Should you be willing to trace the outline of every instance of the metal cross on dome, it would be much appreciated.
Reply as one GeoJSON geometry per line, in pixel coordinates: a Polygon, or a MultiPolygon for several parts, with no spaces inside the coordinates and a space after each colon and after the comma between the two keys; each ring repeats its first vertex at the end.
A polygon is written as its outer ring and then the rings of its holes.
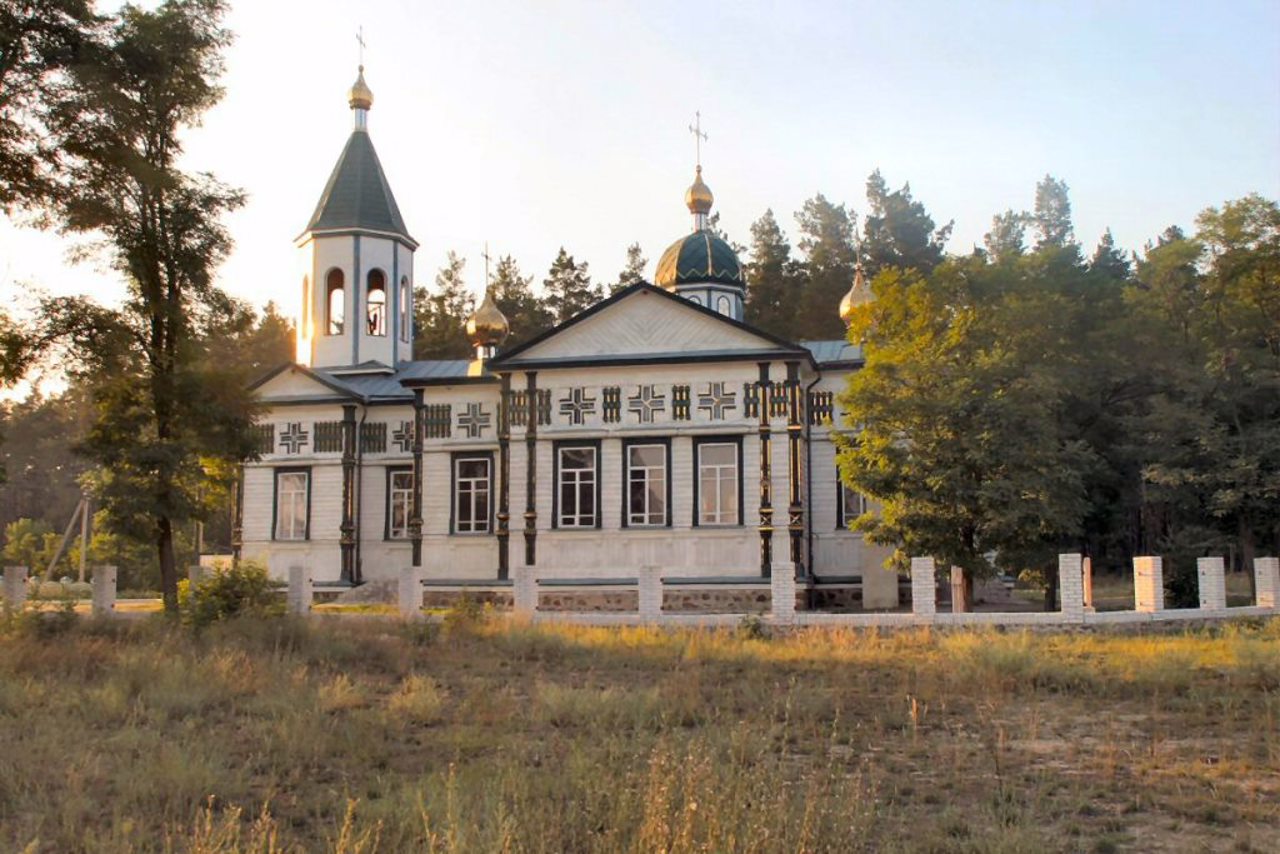
{"type": "Polygon", "coordinates": [[[723,420],[725,416],[725,410],[736,409],[736,392],[726,391],[724,382],[710,382],[707,391],[699,394],[698,401],[698,409],[709,413],[711,420],[723,420]]]}
{"type": "Polygon", "coordinates": [[[363,35],[363,28],[362,24],[358,29],[356,38],[359,46],[358,51],[359,66],[363,69],[363,55],[366,45],[363,35]]]}
{"type": "Polygon", "coordinates": [[[596,412],[596,398],[586,396],[583,388],[577,387],[570,390],[569,397],[561,399],[559,410],[562,415],[568,416],[571,424],[582,425],[585,421],[585,416],[596,412]]]}
{"type": "Polygon", "coordinates": [[[483,403],[466,403],[466,412],[458,414],[458,430],[464,430],[469,438],[479,438],[484,429],[489,427],[491,423],[491,416],[483,411],[483,403]]]}
{"type": "Polygon", "coordinates": [[[695,123],[689,126],[689,131],[695,136],[696,156],[696,163],[699,168],[701,164],[700,151],[700,145],[702,141],[709,140],[709,136],[701,130],[700,117],[700,111],[695,111],[695,123]]]}
{"type": "Polygon", "coordinates": [[[656,385],[640,385],[638,389],[638,395],[628,397],[628,411],[636,414],[640,423],[654,423],[656,412],[665,411],[665,396],[656,393],[656,385]]]}

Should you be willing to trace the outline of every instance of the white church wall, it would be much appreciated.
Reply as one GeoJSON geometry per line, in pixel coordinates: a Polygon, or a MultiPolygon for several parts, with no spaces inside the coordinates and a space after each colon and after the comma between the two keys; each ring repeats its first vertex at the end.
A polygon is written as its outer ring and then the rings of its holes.
{"type": "Polygon", "coordinates": [[[352,364],[354,327],[353,288],[353,239],[350,235],[317,238],[302,245],[301,251],[310,259],[312,290],[311,308],[313,319],[310,365],[314,367],[322,367],[352,364]],[[328,335],[327,288],[327,276],[330,270],[337,268],[344,273],[344,332],[339,335],[328,335]]]}

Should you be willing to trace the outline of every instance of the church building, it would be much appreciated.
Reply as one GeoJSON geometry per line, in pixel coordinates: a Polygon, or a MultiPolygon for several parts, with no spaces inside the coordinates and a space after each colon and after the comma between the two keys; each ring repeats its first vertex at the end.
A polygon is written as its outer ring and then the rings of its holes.
{"type": "MultiPolygon", "coordinates": [[[[233,536],[236,556],[263,561],[277,578],[302,565],[318,583],[338,587],[397,579],[406,567],[422,567],[429,605],[464,593],[507,603],[513,571],[535,571],[545,594],[540,607],[633,608],[638,567],[661,567],[664,606],[673,610],[738,610],[766,600],[771,573],[794,573],[800,608],[890,609],[899,605],[897,575],[882,568],[887,552],[846,527],[863,508],[861,497],[839,484],[832,435],[836,395],[861,363],[860,349],[843,340],[787,341],[743,322],[746,282],[740,258],[707,224],[714,199],[699,166],[685,197],[693,228],[662,253],[650,283],[635,283],[522,345],[503,350],[509,324],[488,293],[466,327],[475,352],[473,360],[412,360],[415,239],[409,233],[371,140],[367,119],[374,100],[361,72],[348,95],[355,126],[297,243],[302,294],[295,362],[271,371],[254,386],[265,410],[256,428],[258,459],[243,464],[233,536]]],[[[860,270],[837,312],[872,298],[860,270]]]]}

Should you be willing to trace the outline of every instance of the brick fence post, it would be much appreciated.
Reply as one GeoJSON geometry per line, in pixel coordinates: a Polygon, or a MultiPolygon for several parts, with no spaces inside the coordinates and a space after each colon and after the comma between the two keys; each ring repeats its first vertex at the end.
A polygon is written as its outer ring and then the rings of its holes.
{"type": "Polygon", "coordinates": [[[951,607],[952,613],[966,613],[972,610],[971,603],[967,601],[964,570],[957,566],[951,566],[950,571],[951,607]]]}
{"type": "Polygon", "coordinates": [[[1082,567],[1083,608],[1085,612],[1092,613],[1096,611],[1094,600],[1092,562],[1091,557],[1083,557],[1082,567]]]}
{"type": "Polygon", "coordinates": [[[781,624],[791,624],[795,621],[796,605],[795,564],[788,562],[775,562],[772,566],[770,579],[771,593],[771,611],[775,622],[781,624]]]}
{"type": "Polygon", "coordinates": [[[1225,563],[1223,557],[1202,557],[1197,559],[1198,588],[1200,609],[1211,611],[1221,611],[1226,609],[1225,572],[1225,563]]]}
{"type": "Polygon", "coordinates": [[[1085,605],[1084,594],[1084,558],[1078,552],[1058,555],[1058,580],[1061,603],[1060,611],[1063,622],[1070,623],[1083,623],[1085,605]]]}
{"type": "Polygon", "coordinates": [[[293,565],[288,568],[287,611],[292,614],[306,615],[310,610],[312,602],[312,588],[310,575],[306,567],[293,565]]]}
{"type": "Polygon", "coordinates": [[[400,615],[405,618],[414,618],[420,616],[423,602],[423,588],[422,584],[424,572],[422,567],[409,566],[402,568],[398,581],[398,605],[400,615]]]}
{"type": "Polygon", "coordinates": [[[638,613],[643,622],[659,622],[661,618],[663,609],[662,568],[657,566],[640,566],[638,574],[638,613]]]}
{"type": "Polygon", "coordinates": [[[919,616],[933,617],[936,613],[937,607],[936,574],[935,563],[933,557],[918,557],[911,559],[911,566],[910,573],[913,613],[919,616]]]}
{"type": "Polygon", "coordinates": [[[117,567],[112,565],[102,565],[94,567],[91,582],[92,591],[91,610],[95,616],[110,614],[114,611],[116,601],[118,572],[117,567]]]}
{"type": "Polygon", "coordinates": [[[1149,613],[1162,611],[1164,607],[1163,571],[1162,558],[1157,556],[1133,557],[1135,594],[1135,611],[1149,613]]]}
{"type": "Polygon", "coordinates": [[[27,597],[27,587],[26,583],[28,571],[25,566],[5,566],[4,571],[4,577],[3,588],[6,605],[10,608],[16,610],[23,606],[27,597]]]}
{"type": "Polygon", "coordinates": [[[520,565],[512,568],[513,604],[513,610],[516,615],[528,617],[532,617],[537,609],[537,572],[535,567],[520,565]]]}
{"type": "Polygon", "coordinates": [[[1272,557],[1263,557],[1254,559],[1254,567],[1256,586],[1256,606],[1276,609],[1280,604],[1280,558],[1272,557]]]}

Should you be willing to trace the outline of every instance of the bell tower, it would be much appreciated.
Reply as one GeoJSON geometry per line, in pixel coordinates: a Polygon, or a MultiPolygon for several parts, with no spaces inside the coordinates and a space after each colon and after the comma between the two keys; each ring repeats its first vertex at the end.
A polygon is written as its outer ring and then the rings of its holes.
{"type": "Polygon", "coordinates": [[[399,363],[412,359],[413,329],[413,256],[418,244],[408,233],[368,132],[368,114],[373,104],[373,94],[365,81],[362,66],[347,98],[353,114],[353,129],[307,226],[297,240],[302,271],[302,311],[299,320],[296,362],[329,370],[395,368],[399,363]]]}

